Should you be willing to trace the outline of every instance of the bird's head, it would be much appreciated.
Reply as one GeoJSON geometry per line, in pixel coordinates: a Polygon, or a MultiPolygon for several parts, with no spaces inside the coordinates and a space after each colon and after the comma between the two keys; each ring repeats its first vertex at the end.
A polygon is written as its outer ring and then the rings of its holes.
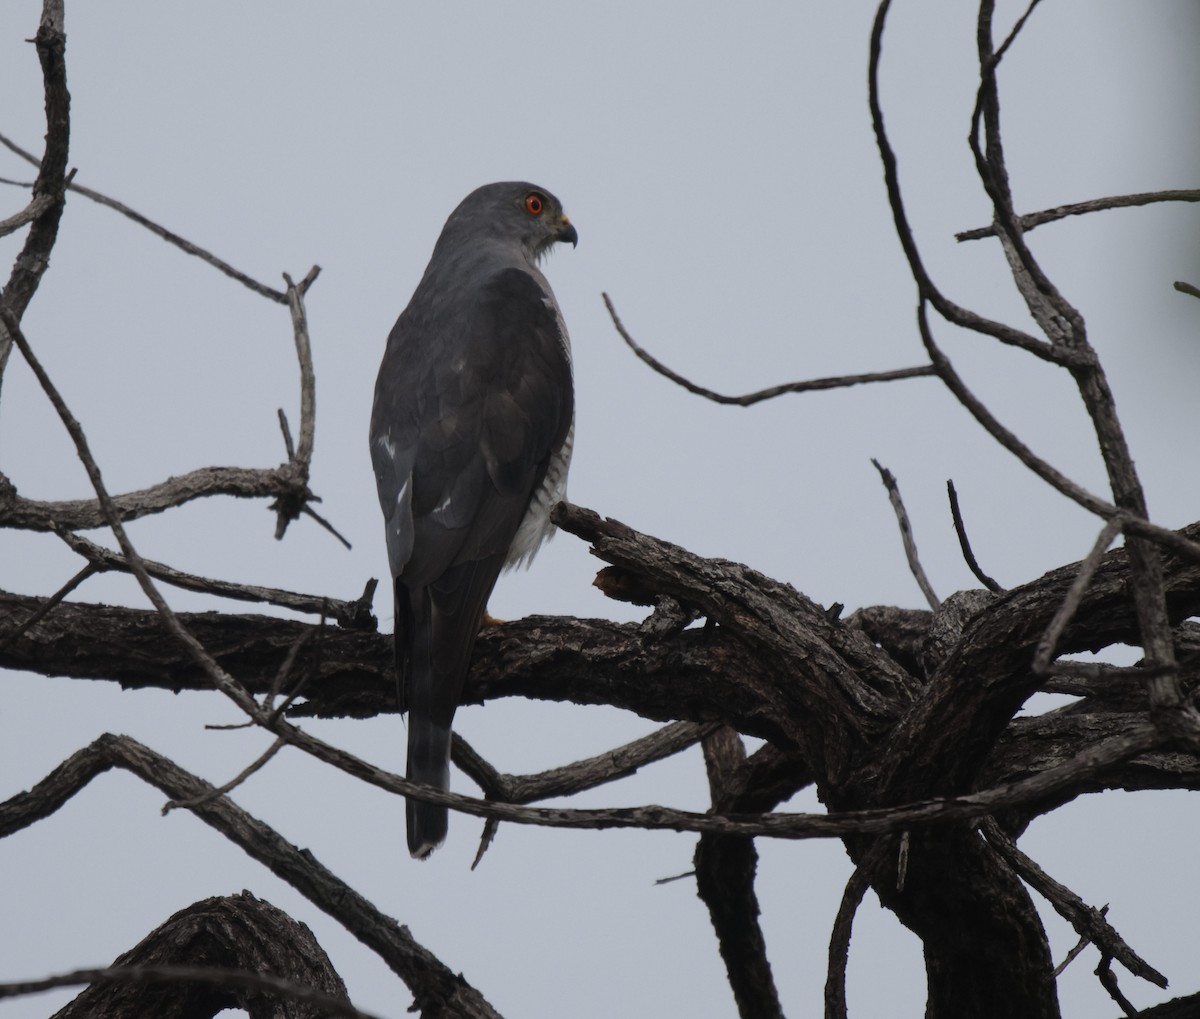
{"type": "Polygon", "coordinates": [[[500,182],[482,186],[467,196],[456,209],[447,222],[444,233],[478,237],[487,236],[520,247],[531,261],[537,262],[558,242],[570,242],[574,247],[578,240],[577,231],[563,211],[561,202],[548,190],[527,182],[500,182]]]}

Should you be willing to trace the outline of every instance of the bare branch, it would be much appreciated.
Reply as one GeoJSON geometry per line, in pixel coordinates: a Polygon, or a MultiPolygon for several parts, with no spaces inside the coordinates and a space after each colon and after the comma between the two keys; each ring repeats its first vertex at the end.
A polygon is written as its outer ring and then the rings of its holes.
{"type": "MultiPolygon", "coordinates": [[[[370,599],[347,601],[321,596],[302,594],[274,588],[240,584],[192,575],[152,560],[143,560],[147,573],[152,577],[179,588],[241,601],[270,604],[300,612],[330,617],[346,627],[375,629],[374,617],[370,613],[370,599]]],[[[125,557],[70,531],[59,531],[59,537],[89,562],[92,572],[115,570],[123,572],[132,572],[125,557]]]]}
{"type": "Polygon", "coordinates": [[[1174,289],[1182,293],[1195,297],[1200,298],[1200,288],[1183,281],[1176,281],[1173,285],[1174,289]]]}
{"type": "MultiPolygon", "coordinates": [[[[1063,297],[1045,275],[1025,243],[1013,211],[1000,134],[1000,110],[995,71],[1003,53],[993,51],[991,33],[994,0],[982,0],[976,30],[981,82],[974,114],[971,143],[981,181],[991,198],[1001,239],[1005,245],[1014,279],[1032,315],[1050,338],[1055,351],[1071,350],[1071,371],[1095,431],[1118,512],[1146,520],[1149,516],[1144,496],[1104,372],[1088,341],[1082,316],[1063,297]],[[981,144],[978,132],[981,120],[987,148],[981,144]]],[[[1151,668],[1163,670],[1148,682],[1153,718],[1177,738],[1200,747],[1200,713],[1185,703],[1174,670],[1174,652],[1165,602],[1162,569],[1158,548],[1137,536],[1128,540],[1132,571],[1131,591],[1141,630],[1141,642],[1151,668]]]]}
{"type": "MultiPolygon", "coordinates": [[[[1066,955],[1061,963],[1056,966],[1052,975],[1057,979],[1066,969],[1088,946],[1091,943],[1088,937],[1084,934],[1066,955]]],[[[1105,916],[1109,909],[1107,904],[1098,911],[1101,917],[1105,916]]]]}
{"type": "Polygon", "coordinates": [[[981,0],[977,20],[976,38],[980,72],[980,83],[972,116],[969,140],[979,178],[992,204],[998,230],[1014,281],[1032,315],[1049,340],[1056,361],[1061,364],[1088,363],[1095,359],[1087,345],[1084,323],[1078,311],[1070,305],[1043,271],[1026,244],[1015,219],[1000,130],[1000,106],[996,70],[1006,50],[1014,41],[1036,5],[1031,4],[999,51],[992,51],[992,21],[994,13],[994,0],[981,0]],[[980,142],[981,128],[986,142],[980,142]]]}
{"type": "Polygon", "coordinates": [[[374,1014],[361,1011],[345,1000],[325,992],[265,973],[255,973],[245,970],[203,966],[163,965],[135,965],[77,970],[41,979],[0,984],[0,999],[22,996],[62,987],[111,983],[160,984],[199,983],[222,989],[232,988],[266,993],[320,1009],[322,1014],[344,1016],[350,1019],[380,1019],[374,1014]]]}
{"type": "MultiPolygon", "coordinates": [[[[261,296],[281,304],[288,304],[286,294],[265,285],[241,272],[211,253],[161,226],[120,202],[79,184],[71,183],[68,189],[78,193],[91,200],[114,210],[132,220],[181,250],[202,260],[261,296]]],[[[37,167],[38,160],[6,136],[0,133],[0,144],[37,167]]]]}
{"type": "MultiPolygon", "coordinates": [[[[273,469],[258,469],[235,467],[204,467],[145,489],[109,497],[114,513],[124,522],[155,514],[200,498],[222,495],[244,498],[295,497],[308,490],[289,463],[273,469]]],[[[8,479],[0,475],[0,526],[35,531],[52,531],[58,528],[70,530],[89,530],[105,526],[105,516],[99,500],[38,501],[22,498],[8,479]]],[[[308,499],[318,498],[309,492],[308,499]]]]}
{"type": "Polygon", "coordinates": [[[1097,515],[1107,519],[1117,514],[1116,507],[1079,486],[1064,474],[1037,456],[1013,433],[1003,426],[987,407],[971,392],[935,341],[927,318],[926,303],[923,299],[918,306],[918,324],[921,336],[940,377],[960,403],[993,438],[1039,477],[1061,493],[1097,515]]]}
{"type": "MultiPolygon", "coordinates": [[[[289,455],[290,462],[295,465],[300,477],[307,479],[312,458],[315,430],[315,380],[303,297],[320,272],[319,266],[313,266],[298,288],[289,275],[284,274],[297,354],[301,373],[301,419],[299,440],[294,456],[289,455]]],[[[282,539],[288,524],[307,506],[308,498],[290,499],[280,497],[273,506],[278,514],[276,538],[282,539]]]]}
{"type": "Polygon", "coordinates": [[[1133,974],[1161,988],[1167,988],[1167,978],[1144,960],[1128,946],[1099,910],[1089,907],[1080,897],[1046,873],[1037,863],[1019,849],[1013,841],[1006,836],[994,820],[989,818],[980,827],[988,841],[1022,879],[1047,900],[1061,916],[1071,923],[1079,934],[1098,946],[1104,955],[1114,958],[1133,974]]]}
{"type": "MultiPolygon", "coordinates": [[[[1018,216],[1015,221],[1023,233],[1038,226],[1072,216],[1113,209],[1135,207],[1164,202],[1200,202],[1200,189],[1178,189],[1105,197],[1067,204],[1018,216]]],[[[962,242],[996,236],[995,225],[963,231],[955,234],[956,240],[962,242]]]]}
{"type": "Polygon", "coordinates": [[[510,803],[522,804],[550,798],[573,795],[635,774],[640,768],[683,751],[703,739],[715,726],[688,722],[674,722],[642,737],[608,751],[567,765],[528,775],[516,775],[499,772],[489,764],[458,734],[453,735],[452,758],[455,764],[477,783],[488,797],[510,803]]]}
{"type": "Polygon", "coordinates": [[[652,369],[692,393],[720,404],[748,406],[786,394],[848,387],[865,383],[894,381],[901,379],[931,376],[937,374],[931,365],[873,373],[832,377],[789,383],[738,396],[728,396],[697,385],[658,361],[636,342],[623,325],[608,294],[604,293],[602,297],[615,327],[622,338],[634,353],[652,369]]]}
{"type": "MultiPolygon", "coordinates": [[[[697,893],[707,908],[741,1019],[783,1019],[783,1013],[766,948],[765,939],[758,919],[760,911],[755,885],[758,855],[753,839],[705,834],[698,839],[694,856],[697,893]]],[[[747,765],[743,741],[734,730],[724,725],[706,735],[703,746],[713,812],[722,813],[743,807],[739,777],[747,765]]]]}
{"type": "Polygon", "coordinates": [[[824,814],[769,814],[751,818],[700,814],[653,805],[632,808],[588,809],[518,807],[442,791],[394,775],[290,725],[278,721],[268,727],[314,757],[387,792],[451,808],[475,816],[526,824],[577,829],[637,828],[733,835],[757,835],[788,839],[839,837],[855,834],[886,834],[908,828],[969,820],[1055,795],[1100,772],[1160,746],[1162,738],[1152,724],[1135,724],[1124,734],[1086,747],[1062,764],[1018,782],[970,794],[907,803],[897,807],[824,814]]]}
{"type": "Polygon", "coordinates": [[[893,474],[872,457],[871,461],[879,473],[887,491],[900,528],[903,544],[910,570],[931,609],[937,609],[939,601],[920,562],[909,519],[898,489],[898,485],[893,474]]]}
{"type": "Polygon", "coordinates": [[[259,709],[245,689],[219,667],[203,647],[180,623],[155,586],[126,532],[118,512],[109,496],[82,429],[68,408],[26,340],[15,315],[7,305],[0,305],[0,319],[38,380],[75,445],[77,454],[91,481],[107,523],[112,530],[136,579],[170,631],[188,650],[194,659],[210,676],[215,687],[223,692],[252,718],[260,718],[259,709]]]}
{"type": "MultiPolygon", "coordinates": [[[[39,170],[33,186],[33,201],[43,207],[34,219],[22,250],[15,262],[0,299],[15,321],[19,323],[49,264],[50,255],[55,243],[63,208],[70,133],[70,97],[66,83],[64,13],[63,0],[45,0],[35,41],[42,70],[46,120],[46,145],[42,159],[27,157],[39,170]]],[[[0,381],[11,351],[12,337],[0,331],[0,381]]]]}
{"type": "Polygon", "coordinates": [[[846,884],[830,938],[827,974],[824,996],[824,1019],[847,1019],[846,988],[846,974],[853,919],[870,883],[865,870],[858,866],[846,884]]]}
{"type": "Polygon", "coordinates": [[[998,582],[982,571],[972,550],[966,531],[959,504],[957,492],[952,480],[947,480],[947,491],[955,530],[964,559],[974,576],[990,591],[994,593],[1002,593],[1004,589],[998,582]]]}
{"type": "Polygon", "coordinates": [[[444,1009],[440,1014],[461,1019],[500,1019],[497,1013],[475,989],[418,943],[407,929],[385,915],[316,860],[310,851],[299,848],[225,797],[209,798],[214,788],[131,738],[104,735],[66,760],[27,793],[20,793],[0,805],[0,838],[52,814],[94,777],[113,767],[124,768],[177,801],[196,801],[192,812],[314,903],[379,956],[411,988],[419,1008],[444,1009]]]}
{"type": "Polygon", "coordinates": [[[1007,344],[1024,349],[1045,360],[1058,361],[1058,357],[1048,344],[1025,332],[976,314],[948,299],[936,285],[924,266],[905,208],[899,182],[898,163],[885,129],[878,79],[882,50],[882,39],[891,0],[883,0],[878,7],[871,38],[869,56],[869,100],[873,127],[883,167],[886,186],[898,237],[907,259],[921,298],[921,303],[931,302],[940,315],[954,324],[995,338],[1007,344]]]}
{"type": "MultiPolygon", "coordinates": [[[[41,194],[31,199],[26,208],[10,217],[0,221],[0,237],[13,233],[42,215],[52,207],[55,201],[54,197],[48,194],[41,194]]],[[[9,183],[6,181],[0,180],[0,182],[9,183]]]]}
{"type": "Polygon", "coordinates": [[[191,809],[226,795],[264,767],[287,743],[283,738],[277,738],[270,747],[232,779],[202,796],[188,800],[170,800],[163,805],[161,812],[164,816],[173,810],[182,808],[191,809]]]}
{"type": "Polygon", "coordinates": [[[1095,971],[1101,984],[1128,1017],[1136,1017],[1142,1014],[1120,991],[1116,975],[1111,968],[1112,957],[1103,955],[1095,971]]]}
{"type": "Polygon", "coordinates": [[[1121,521],[1119,517],[1114,517],[1106,522],[1088,555],[1084,560],[1063,601],[1050,623],[1035,652],[1032,668],[1035,672],[1045,673],[1056,654],[1058,643],[1064,630],[1076,612],[1093,577],[1102,557],[1121,530],[1121,521]]]}
{"type": "Polygon", "coordinates": [[[93,564],[89,563],[56,592],[44,601],[21,623],[15,628],[0,635],[0,646],[17,639],[39,622],[64,600],[66,596],[93,575],[101,571],[93,564]]]}

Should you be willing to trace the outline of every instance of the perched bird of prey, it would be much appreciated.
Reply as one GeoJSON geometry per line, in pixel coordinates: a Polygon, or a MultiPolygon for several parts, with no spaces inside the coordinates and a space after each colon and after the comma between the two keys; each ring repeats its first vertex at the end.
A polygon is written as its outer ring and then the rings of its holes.
{"type": "MultiPolygon", "coordinates": [[[[395,649],[402,710],[408,711],[408,778],[444,790],[448,789],[451,727],[489,595],[502,569],[529,561],[552,530],[548,512],[564,494],[572,446],[574,407],[569,339],[557,302],[538,264],[556,241],[577,242],[577,233],[554,195],[527,182],[485,184],[467,196],[448,218],[419,285],[390,333],[377,380],[370,429],[370,449],[383,514],[395,603],[395,649]]],[[[407,839],[412,856],[425,859],[445,838],[448,820],[446,807],[407,801],[407,839]]]]}

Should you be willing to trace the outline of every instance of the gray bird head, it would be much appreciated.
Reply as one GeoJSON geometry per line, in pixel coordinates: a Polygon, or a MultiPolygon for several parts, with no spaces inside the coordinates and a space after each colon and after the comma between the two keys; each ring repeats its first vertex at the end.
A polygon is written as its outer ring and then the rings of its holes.
{"type": "Polygon", "coordinates": [[[500,182],[482,186],[469,194],[454,211],[447,221],[438,244],[480,243],[486,239],[493,239],[508,245],[517,244],[532,262],[537,262],[557,241],[570,242],[574,247],[578,239],[576,230],[564,213],[561,202],[547,190],[527,182],[500,182]]]}

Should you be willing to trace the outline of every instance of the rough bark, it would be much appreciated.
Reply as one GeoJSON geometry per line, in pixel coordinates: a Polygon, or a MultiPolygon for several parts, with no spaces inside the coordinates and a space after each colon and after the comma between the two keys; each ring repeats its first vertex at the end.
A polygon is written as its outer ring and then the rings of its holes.
{"type": "MultiPolygon", "coordinates": [[[[246,971],[251,974],[274,976],[349,1002],[344,984],[308,928],[268,903],[244,891],[239,895],[202,900],[181,910],[114,962],[112,967],[141,968],[184,966],[246,971]]],[[[92,985],[56,1014],[54,1019],[137,1019],[151,1015],[164,1019],[205,1019],[225,1009],[244,1008],[252,1019],[317,1019],[329,1013],[317,1004],[269,994],[260,988],[182,981],[161,982],[111,981],[92,985]]]]}

